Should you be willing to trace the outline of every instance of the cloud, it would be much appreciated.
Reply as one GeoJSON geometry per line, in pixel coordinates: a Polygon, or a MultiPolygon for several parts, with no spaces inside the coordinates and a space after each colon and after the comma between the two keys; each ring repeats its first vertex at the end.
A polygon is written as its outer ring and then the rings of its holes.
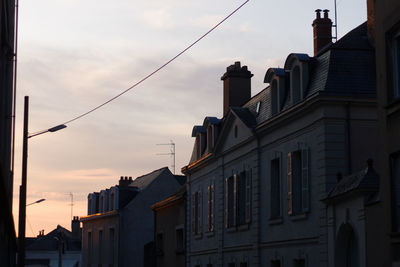
{"type": "Polygon", "coordinates": [[[150,10],[144,11],[140,16],[139,18],[143,26],[146,26],[152,29],[159,30],[163,30],[170,29],[174,28],[175,24],[173,17],[170,11],[166,8],[158,8],[160,9],[150,10]]]}
{"type": "Polygon", "coordinates": [[[200,27],[210,28],[214,26],[223,19],[223,16],[221,15],[202,15],[202,16],[194,18],[190,18],[189,21],[190,25],[200,27]]]}

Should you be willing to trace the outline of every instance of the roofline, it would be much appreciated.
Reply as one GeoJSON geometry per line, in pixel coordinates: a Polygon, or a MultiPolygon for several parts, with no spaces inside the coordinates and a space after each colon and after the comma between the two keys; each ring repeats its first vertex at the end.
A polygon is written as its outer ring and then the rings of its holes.
{"type": "Polygon", "coordinates": [[[113,210],[111,211],[110,211],[102,213],[90,214],[92,215],[84,216],[80,217],[79,221],[82,222],[84,222],[94,220],[99,218],[110,217],[114,216],[119,215],[119,214],[118,210],[113,210]]]}

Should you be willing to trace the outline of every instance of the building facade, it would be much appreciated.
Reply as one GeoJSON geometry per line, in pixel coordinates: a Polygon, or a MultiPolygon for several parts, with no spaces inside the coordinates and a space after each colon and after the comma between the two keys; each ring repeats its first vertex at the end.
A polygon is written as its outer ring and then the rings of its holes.
{"type": "Polygon", "coordinates": [[[13,175],[13,128],[14,118],[13,114],[14,90],[13,81],[14,83],[14,26],[15,2],[10,0],[1,0],[0,11],[0,38],[1,42],[0,53],[0,257],[4,266],[13,266],[15,259],[16,244],[14,224],[12,213],[13,175]]]}
{"type": "Polygon", "coordinates": [[[177,192],[165,199],[152,205],[151,207],[154,213],[155,219],[155,228],[154,233],[156,264],[157,267],[167,267],[171,266],[178,267],[185,267],[185,230],[186,228],[185,213],[186,185],[183,185],[177,192]]]}
{"type": "MultiPolygon", "coordinates": [[[[377,151],[377,128],[374,49],[367,36],[367,23],[360,25],[335,43],[330,42],[332,21],[328,18],[328,10],[316,10],[317,16],[313,23],[314,33],[314,57],[306,54],[292,53],[286,59],[284,68],[268,68],[264,81],[269,86],[251,98],[251,72],[238,62],[228,67],[226,73],[222,76],[224,93],[223,118],[206,117],[202,125],[194,126],[192,133],[195,143],[189,164],[181,169],[187,177],[187,245],[186,266],[194,267],[207,266],[241,267],[252,266],[309,266],[329,266],[329,252],[328,241],[329,227],[327,205],[322,201],[337,184],[336,173],[350,175],[359,170],[363,169],[368,158],[376,159],[377,151]]],[[[350,210],[349,219],[357,221],[357,215],[350,210]]],[[[357,247],[366,247],[362,239],[358,239],[357,247]]]]}
{"type": "Polygon", "coordinates": [[[370,8],[370,15],[374,17],[374,27],[372,33],[375,39],[376,51],[376,66],[378,109],[380,136],[379,165],[380,177],[380,191],[381,209],[377,216],[381,218],[380,223],[380,231],[376,234],[381,240],[377,254],[382,256],[376,259],[376,263],[382,266],[400,266],[400,137],[400,28],[400,2],[395,0],[381,0],[377,1],[369,0],[368,4],[370,8]]]}
{"type": "Polygon", "coordinates": [[[144,246],[153,240],[154,236],[154,215],[150,207],[154,203],[159,201],[176,192],[184,182],[185,177],[173,174],[165,167],[134,179],[126,177],[121,177],[118,185],[102,191],[89,194],[88,199],[88,216],[80,218],[83,224],[82,243],[82,259],[84,267],[99,266],[144,266],[144,246]]]}
{"type": "Polygon", "coordinates": [[[25,266],[32,267],[55,267],[59,266],[68,267],[81,267],[81,231],[79,219],[78,217],[74,217],[71,223],[72,232],[59,225],[52,231],[45,235],[43,230],[36,238],[28,238],[26,245],[26,255],[25,266]]]}

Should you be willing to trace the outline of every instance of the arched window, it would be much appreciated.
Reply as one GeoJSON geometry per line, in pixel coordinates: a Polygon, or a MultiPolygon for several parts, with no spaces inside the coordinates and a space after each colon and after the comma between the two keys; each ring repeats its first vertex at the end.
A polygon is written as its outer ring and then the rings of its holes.
{"type": "Polygon", "coordinates": [[[300,74],[300,70],[299,66],[295,66],[292,70],[291,77],[291,88],[293,99],[292,97],[293,102],[291,103],[295,104],[301,100],[301,85],[300,74]]]}
{"type": "Polygon", "coordinates": [[[271,96],[270,94],[271,102],[271,115],[274,115],[278,113],[278,88],[277,81],[274,79],[271,85],[271,96]]]}

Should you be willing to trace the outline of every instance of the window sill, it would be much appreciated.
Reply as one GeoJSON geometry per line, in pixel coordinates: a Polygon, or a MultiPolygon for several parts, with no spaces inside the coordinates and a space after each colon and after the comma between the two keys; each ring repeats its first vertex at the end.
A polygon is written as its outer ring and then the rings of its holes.
{"type": "Polygon", "coordinates": [[[194,239],[201,239],[202,238],[202,234],[195,234],[194,237],[194,239]]]}
{"type": "Polygon", "coordinates": [[[283,219],[282,217],[279,217],[275,218],[270,218],[268,223],[270,224],[268,225],[276,225],[281,224],[283,223],[283,219]]]}
{"type": "Polygon", "coordinates": [[[205,233],[206,237],[212,237],[216,234],[215,233],[214,231],[210,231],[205,233]]]}
{"type": "Polygon", "coordinates": [[[241,231],[247,231],[249,228],[249,224],[246,224],[238,226],[238,230],[241,231]]]}
{"type": "Polygon", "coordinates": [[[387,111],[387,115],[389,116],[399,111],[400,111],[400,97],[397,98],[392,100],[389,104],[385,106],[385,108],[387,111]]]}
{"type": "Polygon", "coordinates": [[[230,227],[226,229],[226,232],[229,233],[236,232],[237,231],[236,227],[230,227]]]}
{"type": "Polygon", "coordinates": [[[289,216],[292,221],[298,221],[307,219],[308,215],[307,217],[307,213],[303,213],[299,214],[291,215],[289,216]]]}

